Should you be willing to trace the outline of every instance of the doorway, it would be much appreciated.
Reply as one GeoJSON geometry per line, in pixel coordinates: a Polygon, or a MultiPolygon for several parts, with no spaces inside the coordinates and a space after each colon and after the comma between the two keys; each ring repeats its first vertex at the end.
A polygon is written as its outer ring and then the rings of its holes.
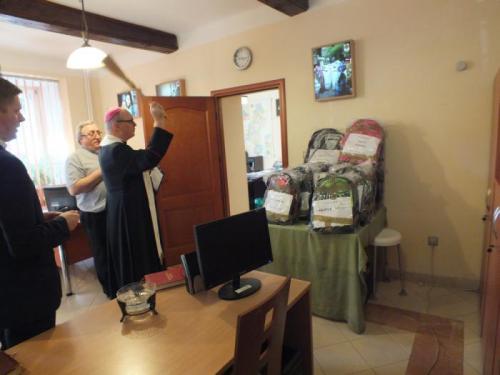
{"type": "Polygon", "coordinates": [[[217,103],[224,149],[223,168],[226,178],[226,193],[227,211],[231,216],[255,207],[255,199],[263,195],[264,191],[262,177],[267,171],[288,166],[285,88],[284,79],[276,80],[214,91],[210,94],[217,98],[217,103]]]}

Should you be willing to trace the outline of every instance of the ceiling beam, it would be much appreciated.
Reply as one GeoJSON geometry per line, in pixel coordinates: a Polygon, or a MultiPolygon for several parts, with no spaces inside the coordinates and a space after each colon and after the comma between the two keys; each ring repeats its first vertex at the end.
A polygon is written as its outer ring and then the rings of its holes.
{"type": "Polygon", "coordinates": [[[288,15],[289,16],[293,16],[299,14],[308,10],[309,6],[309,0],[257,0],[279,11],[288,15]]]}
{"type": "MultiPolygon", "coordinates": [[[[43,0],[0,0],[0,21],[12,23],[33,28],[75,36],[82,36],[82,14],[80,9],[73,8],[43,0]]],[[[86,12],[89,34],[89,39],[131,47],[166,53],[170,53],[179,49],[176,35],[142,26],[99,15],[86,12]]]]}

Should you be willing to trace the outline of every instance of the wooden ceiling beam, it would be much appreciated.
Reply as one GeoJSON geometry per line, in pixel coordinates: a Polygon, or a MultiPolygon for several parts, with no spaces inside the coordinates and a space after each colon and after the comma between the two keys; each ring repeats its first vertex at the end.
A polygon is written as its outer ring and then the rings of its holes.
{"type": "Polygon", "coordinates": [[[289,16],[293,16],[299,14],[308,10],[309,6],[309,0],[257,0],[279,11],[288,15],[289,16]]]}
{"type": "MultiPolygon", "coordinates": [[[[33,28],[75,36],[82,36],[82,23],[81,10],[43,0],[0,0],[0,21],[12,23],[33,28]]],[[[90,40],[94,40],[126,46],[165,53],[170,53],[179,49],[176,35],[142,26],[99,15],[86,12],[90,40]]]]}

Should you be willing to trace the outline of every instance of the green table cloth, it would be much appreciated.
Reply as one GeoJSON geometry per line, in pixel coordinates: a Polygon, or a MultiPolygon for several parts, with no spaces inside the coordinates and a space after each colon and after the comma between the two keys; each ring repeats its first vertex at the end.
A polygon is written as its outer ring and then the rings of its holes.
{"type": "Polygon", "coordinates": [[[363,274],[366,270],[368,258],[364,248],[372,243],[376,235],[384,228],[386,221],[386,208],[380,208],[376,213],[369,224],[361,228],[357,232],[350,234],[324,234],[312,232],[307,224],[303,223],[292,225],[281,225],[269,224],[269,229],[273,254],[274,262],[261,268],[263,271],[283,275],[288,275],[311,282],[311,305],[313,314],[335,320],[346,321],[351,329],[357,333],[364,333],[365,327],[363,306],[367,295],[367,287],[363,274]]]}

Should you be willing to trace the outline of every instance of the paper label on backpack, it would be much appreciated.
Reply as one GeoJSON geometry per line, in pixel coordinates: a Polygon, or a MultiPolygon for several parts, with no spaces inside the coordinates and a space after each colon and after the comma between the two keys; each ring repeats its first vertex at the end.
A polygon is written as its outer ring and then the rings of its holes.
{"type": "Polygon", "coordinates": [[[381,140],[379,138],[362,134],[350,134],[347,139],[341,152],[345,154],[358,155],[363,155],[367,157],[373,157],[376,153],[381,140]]]}
{"type": "Polygon", "coordinates": [[[308,162],[310,163],[321,162],[331,164],[335,164],[339,161],[338,160],[340,152],[339,150],[331,150],[315,149],[312,151],[312,155],[308,162]]]}
{"type": "Polygon", "coordinates": [[[314,216],[322,216],[334,218],[353,219],[352,210],[352,205],[350,197],[341,197],[333,199],[319,200],[313,202],[314,216]]]}
{"type": "Polygon", "coordinates": [[[268,190],[266,198],[265,203],[266,212],[267,211],[278,214],[287,215],[290,213],[291,203],[292,205],[293,196],[289,194],[278,192],[272,190],[268,190]]]}

